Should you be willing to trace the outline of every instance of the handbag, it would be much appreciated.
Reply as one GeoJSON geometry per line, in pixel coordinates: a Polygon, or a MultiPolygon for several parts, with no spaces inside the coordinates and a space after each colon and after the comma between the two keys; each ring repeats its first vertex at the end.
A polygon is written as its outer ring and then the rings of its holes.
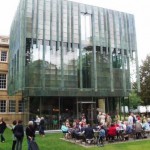
{"type": "Polygon", "coordinates": [[[30,149],[33,150],[39,150],[39,148],[38,144],[34,141],[32,141],[34,140],[30,141],[30,149]]]}

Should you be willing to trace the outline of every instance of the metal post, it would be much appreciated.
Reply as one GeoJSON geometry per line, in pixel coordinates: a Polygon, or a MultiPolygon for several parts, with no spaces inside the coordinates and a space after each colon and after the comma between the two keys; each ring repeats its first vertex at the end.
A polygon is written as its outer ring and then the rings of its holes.
{"type": "MultiPolygon", "coordinates": [[[[93,124],[93,102],[91,105],[91,124],[93,124]]],[[[92,103],[93,101],[93,96],[92,98],[92,103]]]]}
{"type": "Polygon", "coordinates": [[[79,114],[78,101],[78,97],[77,99],[77,103],[76,101],[77,105],[77,119],[79,119],[79,114]]]}
{"type": "Polygon", "coordinates": [[[125,120],[125,108],[124,104],[125,106],[124,101],[124,97],[122,98],[123,100],[123,114],[125,120]]]}
{"type": "Polygon", "coordinates": [[[59,129],[60,127],[60,113],[61,115],[60,108],[60,96],[58,100],[59,102],[59,129]]]}
{"type": "Polygon", "coordinates": [[[40,115],[41,117],[41,107],[42,109],[41,102],[42,104],[41,100],[42,102],[42,97],[40,95],[40,104],[39,109],[40,115]]]}
{"type": "Polygon", "coordinates": [[[119,111],[120,121],[121,119],[121,98],[119,97],[118,101],[119,99],[119,111]]]}

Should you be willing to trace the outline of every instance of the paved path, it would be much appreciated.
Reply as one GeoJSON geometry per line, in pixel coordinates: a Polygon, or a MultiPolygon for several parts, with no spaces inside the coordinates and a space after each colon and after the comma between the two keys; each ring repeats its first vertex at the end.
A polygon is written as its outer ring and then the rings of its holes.
{"type": "MultiPolygon", "coordinates": [[[[109,142],[105,141],[104,144],[104,145],[113,144],[118,144],[125,143],[136,142],[146,140],[150,140],[150,133],[149,135],[148,133],[147,138],[143,138],[139,139],[129,138],[129,140],[123,141],[119,141],[109,142]]],[[[59,138],[62,140],[76,144],[87,148],[90,147],[95,147],[98,145],[96,144],[90,144],[83,142],[80,141],[82,140],[69,139],[63,138],[59,138]]]]}

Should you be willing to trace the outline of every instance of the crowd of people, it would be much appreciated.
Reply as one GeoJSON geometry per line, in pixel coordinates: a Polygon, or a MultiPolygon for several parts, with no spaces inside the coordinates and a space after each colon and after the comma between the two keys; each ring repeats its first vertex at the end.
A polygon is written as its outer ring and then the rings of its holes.
{"type": "MultiPolygon", "coordinates": [[[[35,133],[38,129],[40,135],[43,137],[45,136],[45,131],[44,133],[45,128],[45,124],[44,117],[38,118],[40,117],[36,116],[36,119],[31,121],[29,121],[27,126],[24,126],[22,120],[14,120],[12,123],[12,125],[8,126],[12,131],[12,150],[22,150],[22,145],[24,137],[25,135],[27,139],[28,149],[29,150],[30,150],[31,146],[31,143],[35,142],[35,133]]],[[[4,143],[5,141],[4,132],[7,126],[3,119],[4,118],[0,118],[0,130],[1,142],[4,143]]]]}
{"type": "MultiPolygon", "coordinates": [[[[136,139],[147,137],[145,133],[150,133],[150,118],[145,117],[144,115],[142,116],[138,114],[136,115],[132,113],[131,112],[127,118],[123,120],[122,121],[120,116],[116,115],[114,120],[109,114],[101,113],[103,112],[98,112],[97,117],[97,124],[90,124],[87,119],[86,114],[83,113],[80,119],[74,119],[71,123],[69,119],[67,119],[62,123],[61,129],[65,136],[65,138],[72,138],[90,143],[96,140],[96,144],[103,146],[103,143],[104,139],[114,142],[116,138],[122,140],[128,140],[133,133],[134,133],[136,139]],[[143,132],[144,130],[144,134],[142,134],[143,132]]],[[[22,148],[22,143],[25,135],[26,135],[28,147],[28,150],[30,150],[30,148],[32,141],[35,141],[35,133],[37,129],[42,137],[46,136],[45,135],[45,124],[44,117],[35,116],[37,117],[33,120],[28,122],[28,124],[25,128],[21,120],[15,120],[13,121],[11,126],[9,126],[11,129],[13,134],[12,145],[12,150],[21,150],[22,148]]],[[[4,132],[7,126],[2,117],[0,117],[0,132],[1,142],[4,143],[5,141],[4,132]]]]}
{"type": "Polygon", "coordinates": [[[144,116],[140,116],[139,114],[135,115],[136,114],[130,113],[129,115],[126,119],[122,120],[121,119],[119,115],[116,115],[114,120],[112,120],[111,116],[108,114],[104,114],[106,113],[99,112],[97,116],[97,124],[95,124],[92,126],[88,123],[86,119],[85,114],[82,114],[82,116],[80,120],[73,120],[75,121],[71,124],[68,119],[62,124],[61,129],[64,134],[65,134],[65,138],[70,138],[81,139],[81,140],[86,142],[89,138],[91,142],[93,139],[97,139],[96,143],[100,143],[100,145],[103,145],[103,140],[105,139],[114,143],[115,139],[120,140],[127,140],[132,136],[134,135],[134,138],[138,139],[141,138],[145,138],[147,137],[146,134],[149,134],[150,130],[150,119],[144,116]],[[97,133],[99,134],[94,134],[97,133]],[[94,136],[96,135],[97,137],[94,136]]]}

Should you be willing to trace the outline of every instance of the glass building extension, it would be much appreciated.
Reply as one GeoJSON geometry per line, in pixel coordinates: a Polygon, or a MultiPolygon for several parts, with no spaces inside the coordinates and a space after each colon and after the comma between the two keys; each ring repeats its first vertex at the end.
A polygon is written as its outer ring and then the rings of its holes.
{"type": "Polygon", "coordinates": [[[10,39],[9,70],[9,93],[13,95],[21,91],[25,107],[25,113],[29,112],[25,119],[29,119],[37,114],[46,116],[50,120],[57,119],[59,124],[62,119],[68,118],[79,118],[81,113],[86,113],[89,120],[93,121],[95,119],[98,108],[102,111],[112,113],[115,109],[117,114],[120,110],[121,104],[125,97],[127,97],[131,89],[130,72],[131,68],[130,67],[131,60],[134,59],[136,68],[137,77],[137,81],[139,81],[138,70],[138,62],[134,16],[126,13],[83,4],[65,0],[20,0],[20,3],[11,27],[10,39]]]}

